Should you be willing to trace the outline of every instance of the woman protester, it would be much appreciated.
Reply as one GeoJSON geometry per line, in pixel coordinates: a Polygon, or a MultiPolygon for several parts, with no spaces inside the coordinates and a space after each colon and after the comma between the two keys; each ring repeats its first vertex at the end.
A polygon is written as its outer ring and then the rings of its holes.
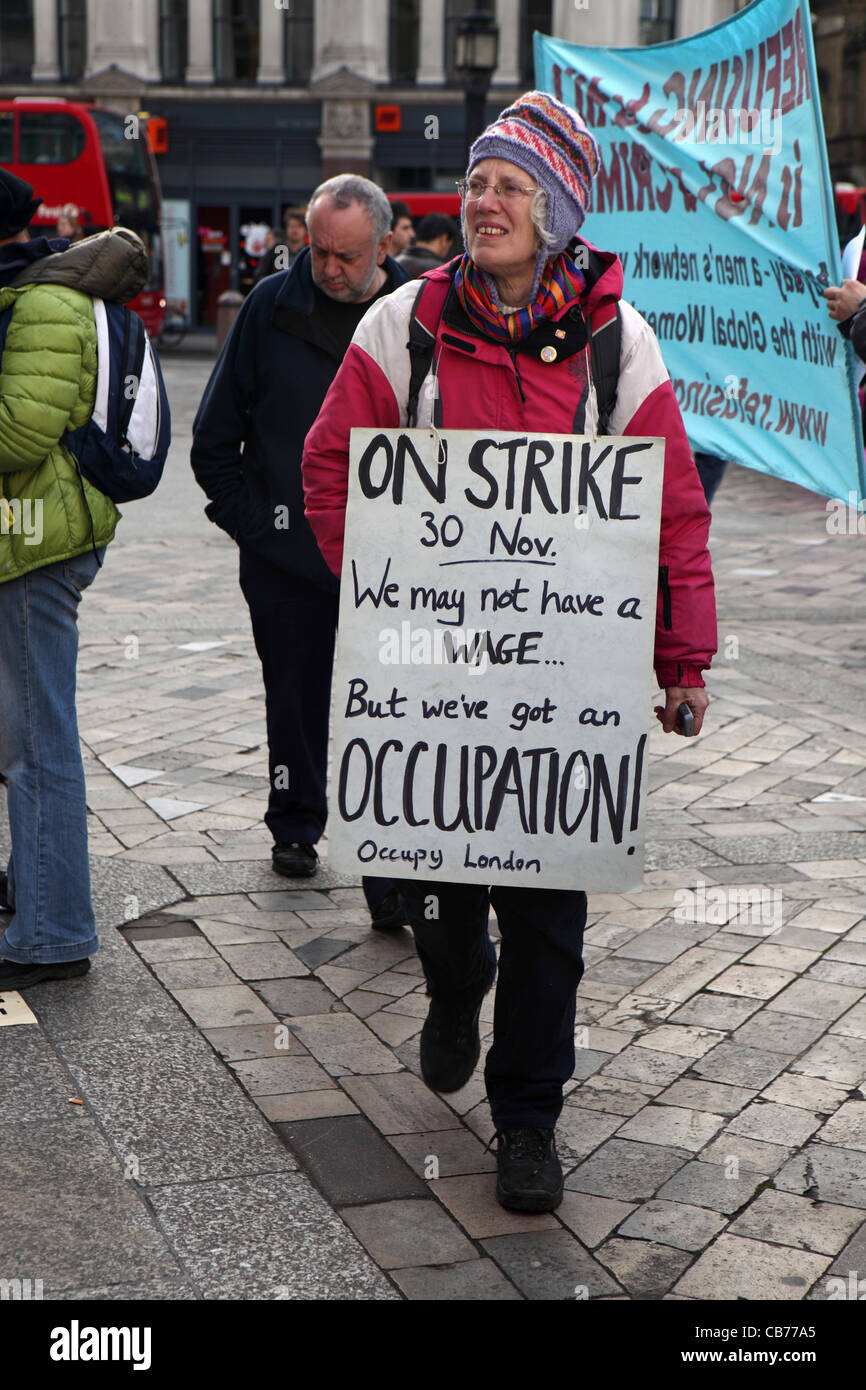
{"type": "MultiPolygon", "coordinates": [[[[530,92],[500,115],[472,146],[466,179],[460,183],[465,254],[381,299],[364,317],[307,440],[303,465],[307,515],[331,570],[341,569],[351,427],[395,427],[407,424],[411,374],[407,341],[413,308],[434,342],[433,359],[438,385],[435,424],[448,429],[655,436],[666,439],[655,654],[656,674],[667,699],[655,712],[667,734],[675,729],[678,706],[687,701],[699,732],[707,703],[702,674],[715,650],[715,611],[707,538],[710,520],[677,403],[653,332],[622,296],[621,261],[578,237],[599,163],[598,145],[577,113],[544,93],[530,92]],[[594,377],[593,336],[614,332],[620,326],[615,403],[594,377]]],[[[432,1089],[449,1093],[467,1084],[480,1054],[479,1011],[498,968],[487,925],[492,901],[501,935],[493,1040],[485,1064],[485,1081],[498,1141],[497,1199],[511,1210],[547,1211],[560,1204],[564,1183],[553,1134],[574,1065],[574,1027],[587,899],[583,891],[411,881],[399,885],[427,982],[430,1006],[420,1039],[421,1076],[432,1089]],[[425,921],[424,898],[438,896],[439,920],[425,921]]],[[[433,394],[422,388],[416,417],[420,428],[433,422],[433,394]]]]}

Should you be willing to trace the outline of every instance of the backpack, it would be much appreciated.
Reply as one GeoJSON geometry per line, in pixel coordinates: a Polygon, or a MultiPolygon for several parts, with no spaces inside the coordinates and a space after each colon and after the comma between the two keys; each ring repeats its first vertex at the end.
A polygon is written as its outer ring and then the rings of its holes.
{"type": "MultiPolygon", "coordinates": [[[[96,326],[98,359],[95,398],[91,418],[77,429],[65,432],[60,441],[75,458],[80,475],[116,503],[137,500],[153,493],[161,478],[170,442],[170,409],[160,367],[141,318],[125,305],[94,297],[92,301],[96,326]]],[[[0,315],[0,351],[2,355],[14,305],[0,315]]]]}
{"type": "MultiPolygon", "coordinates": [[[[616,401],[621,349],[621,314],[619,304],[600,306],[589,323],[592,376],[599,408],[599,433],[606,435],[616,401]]],[[[421,300],[431,282],[422,278],[421,286],[415,299],[410,319],[408,348],[411,361],[410,386],[408,400],[408,423],[411,428],[416,424],[420,390],[432,364],[436,337],[417,319],[421,300]]],[[[450,286],[435,282],[441,304],[433,304],[434,312],[438,306],[437,322],[442,313],[450,286]]],[[[438,414],[435,423],[441,425],[441,400],[437,396],[436,407],[438,414]]]]}

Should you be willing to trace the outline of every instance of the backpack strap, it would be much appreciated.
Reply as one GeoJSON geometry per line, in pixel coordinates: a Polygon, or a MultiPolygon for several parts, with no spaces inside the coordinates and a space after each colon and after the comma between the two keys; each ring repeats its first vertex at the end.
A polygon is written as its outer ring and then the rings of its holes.
{"type": "MultiPolygon", "coordinates": [[[[407,343],[411,364],[410,382],[407,409],[407,425],[411,428],[416,426],[420,391],[433,363],[437,329],[452,282],[430,281],[421,276],[420,287],[414,301],[409,323],[409,339],[407,343]],[[424,322],[419,316],[423,298],[424,322]]],[[[437,401],[435,424],[441,425],[441,401],[437,401]]]]}
{"type": "Polygon", "coordinates": [[[145,327],[140,317],[123,304],[124,322],[124,332],[120,384],[122,392],[122,405],[117,418],[117,442],[122,448],[126,443],[128,430],[135,403],[144,363],[146,340],[145,327]]]}
{"type": "Polygon", "coordinates": [[[598,405],[598,433],[604,434],[610,433],[610,422],[616,403],[620,364],[622,333],[621,313],[619,303],[601,305],[591,316],[591,367],[598,405]]]}
{"type": "MultiPolygon", "coordinates": [[[[411,362],[411,369],[406,422],[410,428],[416,426],[420,390],[433,362],[437,327],[451,285],[423,278],[414,301],[409,323],[409,340],[407,344],[411,362]],[[418,317],[423,298],[425,322],[418,317]]],[[[620,364],[622,333],[620,305],[616,302],[601,306],[591,317],[591,370],[597,398],[599,414],[598,429],[603,435],[609,432],[610,422],[616,403],[620,364]]],[[[437,402],[438,412],[441,416],[441,402],[437,402]]],[[[441,424],[441,417],[435,423],[441,424]]]]}

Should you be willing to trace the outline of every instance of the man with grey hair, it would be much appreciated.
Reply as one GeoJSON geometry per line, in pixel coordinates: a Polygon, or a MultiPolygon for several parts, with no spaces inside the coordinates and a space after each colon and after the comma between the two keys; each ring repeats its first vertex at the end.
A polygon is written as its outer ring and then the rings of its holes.
{"type": "MultiPolygon", "coordinates": [[[[272,864],[276,873],[291,877],[314,876],[318,866],[317,845],[326,824],[326,769],[330,691],[340,586],[323,560],[305,515],[300,468],[304,441],[362,317],[373,302],[403,283],[408,276],[389,255],[391,210],[383,191],[365,178],[344,173],[321,184],[311,196],[306,219],[310,243],[289,269],[263,279],[245,300],[212,373],[193,426],[192,468],[209,501],[205,513],[238,543],[240,585],[249,608],[265,684],[270,786],[266,823],[273,837],[272,864]]],[[[389,931],[406,921],[389,882],[364,880],[374,927],[389,931]]]]}

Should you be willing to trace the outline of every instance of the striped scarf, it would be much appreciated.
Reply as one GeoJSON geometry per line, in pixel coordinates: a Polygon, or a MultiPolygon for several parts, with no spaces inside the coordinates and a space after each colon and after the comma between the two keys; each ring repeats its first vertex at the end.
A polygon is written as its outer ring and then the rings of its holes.
{"type": "Polygon", "coordinates": [[[485,277],[467,253],[463,255],[454,277],[454,287],[464,310],[474,325],[487,336],[503,343],[516,343],[527,337],[541,320],[554,317],[568,303],[581,295],[586,286],[585,276],[565,252],[546,262],[536,297],[532,303],[505,315],[495,305],[485,277]]]}

